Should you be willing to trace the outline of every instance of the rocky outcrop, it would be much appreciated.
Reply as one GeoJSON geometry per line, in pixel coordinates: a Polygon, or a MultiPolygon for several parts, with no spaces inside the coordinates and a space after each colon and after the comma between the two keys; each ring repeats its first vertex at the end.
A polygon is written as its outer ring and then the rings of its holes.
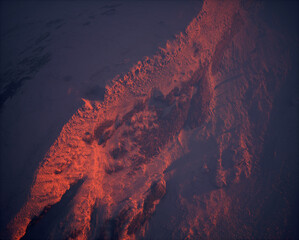
{"type": "Polygon", "coordinates": [[[233,201],[242,190],[238,189],[239,184],[253,177],[258,170],[260,155],[274,97],[288,70],[288,52],[284,51],[286,43],[283,37],[263,23],[258,14],[261,8],[259,3],[250,3],[248,8],[236,0],[222,2],[207,0],[198,16],[188,26],[185,33],[178,36],[151,59],[147,58],[137,63],[128,74],[117,78],[107,87],[104,101],[83,106],[63,128],[59,137],[51,147],[37,171],[28,200],[10,224],[13,239],[21,238],[32,221],[42,214],[46,206],[52,206],[59,202],[71,185],[80,179],[85,179],[72,200],[72,206],[60,224],[62,237],[79,239],[97,238],[104,239],[132,239],[147,235],[145,225],[150,224],[155,228],[154,218],[157,204],[171,203],[172,212],[164,212],[163,208],[159,209],[166,225],[169,221],[173,226],[162,229],[156,226],[162,232],[168,229],[173,237],[187,239],[210,238],[220,222],[229,219],[229,226],[240,225],[233,212],[233,201]],[[180,217],[172,218],[172,213],[179,210],[180,217]],[[229,189],[237,188],[236,194],[229,194],[229,189]],[[171,195],[167,200],[170,191],[171,195]]]}

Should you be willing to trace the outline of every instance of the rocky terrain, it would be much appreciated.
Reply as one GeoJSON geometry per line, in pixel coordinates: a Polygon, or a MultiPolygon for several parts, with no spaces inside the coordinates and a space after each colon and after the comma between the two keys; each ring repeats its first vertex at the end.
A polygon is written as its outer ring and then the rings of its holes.
{"type": "Polygon", "coordinates": [[[134,65],[128,73],[117,76],[106,85],[104,100],[83,98],[84,103],[63,127],[59,135],[47,152],[34,174],[34,179],[27,199],[7,226],[11,239],[224,239],[294,239],[299,236],[296,227],[298,220],[298,187],[296,180],[298,153],[297,149],[298,141],[298,92],[297,85],[298,35],[291,10],[295,5],[249,1],[225,1],[205,0],[197,16],[192,20],[186,29],[171,40],[152,57],[145,57],[134,65]]]}

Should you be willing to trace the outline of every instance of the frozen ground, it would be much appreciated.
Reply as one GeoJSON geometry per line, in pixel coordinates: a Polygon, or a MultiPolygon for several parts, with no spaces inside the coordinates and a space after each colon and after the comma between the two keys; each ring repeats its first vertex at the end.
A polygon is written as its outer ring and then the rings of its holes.
{"type": "Polygon", "coordinates": [[[23,239],[61,239],[65,238],[88,239],[298,239],[298,211],[298,149],[298,5],[294,2],[251,2],[233,0],[224,2],[206,0],[202,6],[201,2],[110,2],[72,2],[18,3],[18,5],[2,4],[1,49],[1,233],[3,238],[23,239]]]}

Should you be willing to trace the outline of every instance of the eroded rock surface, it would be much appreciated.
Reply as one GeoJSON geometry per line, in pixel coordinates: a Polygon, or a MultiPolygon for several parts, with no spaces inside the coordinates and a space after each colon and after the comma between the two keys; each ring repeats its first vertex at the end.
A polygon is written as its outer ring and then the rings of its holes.
{"type": "MultiPolygon", "coordinates": [[[[152,58],[146,58],[135,65],[128,74],[116,79],[106,89],[104,102],[86,102],[63,128],[59,137],[49,150],[37,171],[28,200],[9,226],[12,239],[20,239],[35,221],[37,215],[42,218],[48,206],[53,206],[61,200],[72,184],[81,179],[83,183],[71,201],[71,207],[58,225],[53,226],[53,235],[71,239],[125,239],[152,238],[155,229],[165,238],[196,239],[213,237],[225,219],[229,219],[229,227],[239,223],[235,213],[240,210],[233,205],[242,189],[237,187],[250,179],[254,183],[259,167],[264,138],[275,95],[285,80],[290,67],[290,53],[284,49],[293,42],[265,23],[262,17],[263,5],[256,2],[223,1],[206,0],[199,15],[188,26],[185,33],[180,35],[152,58]],[[161,228],[155,224],[155,212],[162,220],[161,228]],[[166,208],[159,208],[167,203],[172,203],[166,208]],[[232,194],[230,189],[237,189],[232,194]]],[[[247,237],[250,229],[242,229],[235,237],[247,237]]]]}

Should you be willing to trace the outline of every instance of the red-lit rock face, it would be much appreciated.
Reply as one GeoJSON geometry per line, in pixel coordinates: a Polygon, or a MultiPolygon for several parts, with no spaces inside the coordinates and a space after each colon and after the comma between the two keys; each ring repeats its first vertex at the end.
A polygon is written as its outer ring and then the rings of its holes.
{"type": "MultiPolygon", "coordinates": [[[[35,216],[43,216],[51,206],[59,202],[72,185],[81,181],[73,199],[70,209],[65,215],[61,223],[54,227],[52,238],[86,239],[90,238],[111,239],[132,239],[147,235],[145,227],[152,217],[160,200],[168,194],[168,184],[175,184],[174,175],[177,179],[178,198],[174,205],[184,209],[184,215],[174,217],[173,223],[172,238],[210,238],[220,219],[228,219],[229,225],[235,225],[234,211],[239,211],[234,205],[239,190],[237,185],[250,178],[254,181],[257,171],[265,133],[276,91],[284,80],[289,68],[288,63],[289,53],[283,50],[287,40],[271,29],[259,18],[259,12],[262,7],[255,3],[245,7],[237,1],[205,1],[201,11],[188,27],[185,34],[181,34],[175,41],[171,42],[154,57],[137,63],[127,75],[114,81],[113,85],[108,87],[104,102],[92,102],[85,100],[85,106],[78,110],[64,127],[56,141],[49,150],[37,171],[28,200],[10,224],[12,239],[19,239],[25,235],[28,226],[35,216]],[[177,159],[183,159],[188,156],[184,164],[181,160],[177,162],[182,169],[181,173],[173,168],[177,159]],[[194,174],[190,165],[197,169],[194,174]],[[233,188],[237,189],[234,193],[229,193],[233,188]]],[[[170,214],[176,215],[175,210],[170,210],[170,214]]]]}

